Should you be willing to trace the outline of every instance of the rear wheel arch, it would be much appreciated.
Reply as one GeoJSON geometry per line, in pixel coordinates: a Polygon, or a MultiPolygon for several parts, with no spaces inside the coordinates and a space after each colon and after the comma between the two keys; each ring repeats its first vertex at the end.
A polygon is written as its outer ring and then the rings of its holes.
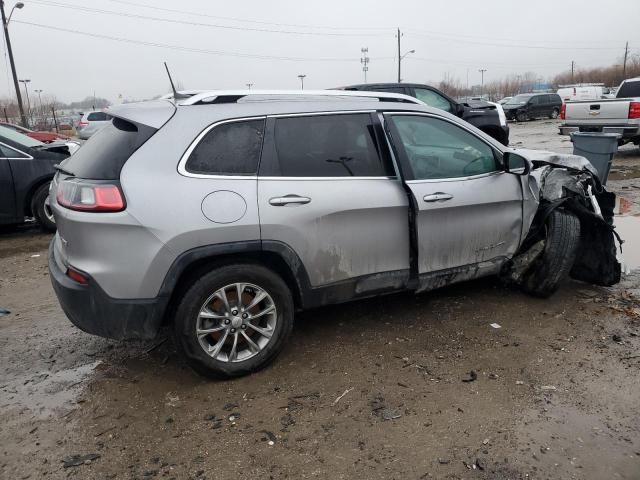
{"type": "Polygon", "coordinates": [[[52,176],[39,179],[32,184],[28,189],[23,199],[23,212],[24,216],[33,216],[32,205],[32,201],[34,196],[37,191],[42,185],[50,183],[53,180],[53,176],[52,176]]]}
{"type": "Polygon", "coordinates": [[[164,320],[166,324],[172,317],[173,311],[180,298],[193,283],[212,270],[225,266],[236,264],[256,264],[266,267],[282,278],[290,290],[296,309],[302,309],[305,303],[305,292],[309,291],[308,275],[296,253],[288,246],[280,242],[267,242],[266,246],[261,246],[259,241],[233,243],[231,244],[200,247],[184,253],[175,260],[166,276],[160,289],[159,296],[165,296],[170,298],[169,305],[164,320]]]}

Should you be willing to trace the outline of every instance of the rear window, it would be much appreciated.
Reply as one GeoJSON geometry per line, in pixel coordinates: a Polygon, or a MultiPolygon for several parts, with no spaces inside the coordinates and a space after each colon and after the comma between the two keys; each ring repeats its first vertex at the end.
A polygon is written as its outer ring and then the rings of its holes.
{"type": "Polygon", "coordinates": [[[63,168],[80,178],[102,180],[114,180],[119,179],[122,168],[131,155],[155,133],[156,129],[148,126],[127,121],[116,117],[113,122],[99,130],[73,155],[60,164],[63,168]]]}
{"type": "Polygon", "coordinates": [[[111,119],[111,116],[103,112],[93,112],[89,114],[88,113],[87,120],[90,121],[106,121],[111,119]]]}
{"type": "Polygon", "coordinates": [[[620,87],[617,93],[616,98],[625,98],[640,97],[640,81],[627,81],[620,87]]]}

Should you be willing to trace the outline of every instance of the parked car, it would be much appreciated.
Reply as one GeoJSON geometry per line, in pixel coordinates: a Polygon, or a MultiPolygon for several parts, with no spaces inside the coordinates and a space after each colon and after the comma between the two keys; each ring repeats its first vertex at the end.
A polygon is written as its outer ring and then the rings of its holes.
{"type": "Polygon", "coordinates": [[[63,135],[54,132],[44,131],[36,131],[17,125],[10,123],[4,122],[0,122],[0,126],[10,129],[23,134],[41,142],[45,143],[49,143],[61,140],[66,140],[70,137],[63,135]]]}
{"type": "Polygon", "coordinates": [[[506,96],[508,97],[504,97],[497,102],[501,105],[502,105],[506,104],[512,97],[510,96],[506,96]]]}
{"type": "Polygon", "coordinates": [[[84,140],[88,139],[99,130],[107,125],[109,125],[112,119],[111,115],[103,111],[91,111],[83,114],[76,128],[78,138],[84,140]]]}
{"type": "Polygon", "coordinates": [[[444,93],[429,85],[404,83],[380,83],[374,84],[355,85],[340,88],[349,91],[371,91],[395,93],[408,95],[417,98],[429,106],[443,110],[461,118],[488,134],[504,145],[508,145],[509,139],[509,128],[505,118],[495,104],[479,99],[484,104],[474,106],[469,103],[459,103],[444,93]]]}
{"type": "Polygon", "coordinates": [[[614,284],[620,276],[610,224],[616,197],[600,186],[588,161],[581,157],[511,149],[457,117],[402,94],[351,91],[265,92],[250,90],[231,92],[204,92],[173,101],[162,100],[112,107],[113,120],[59,167],[49,197],[59,229],[49,248],[50,279],[63,309],[73,323],[89,333],[117,339],[153,338],[164,323],[172,326],[177,346],[193,369],[206,375],[229,378],[254,371],[273,361],[291,333],[295,311],[404,290],[419,292],[501,272],[534,295],[549,296],[567,275],[601,284],[614,284]],[[604,219],[592,213],[591,186],[600,202],[604,219]]]}
{"type": "Polygon", "coordinates": [[[575,85],[569,85],[559,88],[556,93],[560,96],[562,101],[564,102],[576,100],[596,100],[606,98],[610,98],[610,89],[601,84],[602,85],[594,84],[577,84],[575,85]]]}
{"type": "Polygon", "coordinates": [[[560,134],[567,135],[573,132],[602,132],[617,133],[621,135],[620,143],[633,143],[640,146],[640,77],[623,81],[617,91],[615,99],[610,99],[594,101],[571,101],[564,104],[561,116],[563,122],[560,128],[560,134]]]}
{"type": "Polygon", "coordinates": [[[520,94],[513,97],[503,105],[504,112],[509,120],[516,120],[520,122],[538,118],[550,118],[554,119],[559,116],[563,103],[559,95],[554,93],[529,93],[527,94],[520,94]]]}
{"type": "Polygon", "coordinates": [[[33,216],[44,229],[51,231],[55,230],[55,221],[49,203],[49,184],[55,173],[55,165],[60,163],[70,155],[70,145],[62,142],[46,144],[4,126],[0,126],[0,225],[24,223],[25,217],[33,216]]]}

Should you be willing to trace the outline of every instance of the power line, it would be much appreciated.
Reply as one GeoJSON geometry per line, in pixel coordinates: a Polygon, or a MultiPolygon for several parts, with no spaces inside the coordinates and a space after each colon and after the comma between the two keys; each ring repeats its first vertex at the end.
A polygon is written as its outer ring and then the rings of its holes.
{"type": "Polygon", "coordinates": [[[15,23],[33,26],[41,28],[108,40],[154,47],[171,49],[196,53],[224,56],[270,60],[295,61],[344,62],[357,62],[358,58],[325,58],[291,57],[264,55],[236,52],[229,52],[196,48],[152,42],[128,39],[64,28],[12,19],[12,24],[15,23]]]}
{"type": "Polygon", "coordinates": [[[118,16],[128,18],[186,25],[231,30],[295,35],[318,36],[333,36],[337,37],[356,36],[380,36],[386,34],[376,33],[357,33],[319,32],[284,30],[279,30],[263,28],[234,26],[183,20],[149,16],[130,13],[113,11],[68,4],[53,1],[41,0],[31,0],[30,3],[46,6],[65,8],[88,13],[95,13],[118,16]]]}
{"type": "Polygon", "coordinates": [[[499,43],[480,41],[473,39],[474,37],[461,38],[463,36],[455,35],[449,35],[445,33],[433,32],[406,31],[415,35],[429,38],[433,40],[447,42],[470,43],[477,45],[511,48],[541,49],[548,50],[616,50],[619,48],[613,47],[588,47],[572,46],[570,47],[539,45],[517,44],[509,41],[509,43],[499,43]]]}
{"type": "Polygon", "coordinates": [[[212,15],[201,12],[190,11],[160,7],[153,5],[143,4],[135,2],[120,0],[109,0],[109,1],[126,5],[150,9],[172,13],[176,13],[196,16],[230,21],[234,21],[242,23],[250,23],[266,25],[271,25],[285,27],[308,28],[317,29],[338,30],[389,30],[388,28],[378,27],[349,27],[349,28],[330,26],[324,26],[301,24],[280,23],[247,19],[243,18],[212,15]]]}

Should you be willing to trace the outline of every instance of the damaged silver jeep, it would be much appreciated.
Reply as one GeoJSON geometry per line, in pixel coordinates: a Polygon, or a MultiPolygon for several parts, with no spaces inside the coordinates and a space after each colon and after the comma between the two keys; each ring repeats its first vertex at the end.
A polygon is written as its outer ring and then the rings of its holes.
{"type": "Polygon", "coordinates": [[[601,186],[591,166],[583,158],[509,149],[462,120],[408,96],[377,92],[182,92],[176,98],[110,108],[114,120],[59,166],[49,195],[58,230],[50,248],[49,264],[53,285],[63,309],[72,322],[89,333],[117,339],[152,339],[165,324],[173,329],[179,349],[193,368],[206,375],[232,377],[255,371],[275,359],[293,328],[294,311],[405,290],[424,291],[465,280],[499,274],[536,296],[550,296],[566,276],[608,286],[620,280],[612,222],[613,195],[601,186]]]}

